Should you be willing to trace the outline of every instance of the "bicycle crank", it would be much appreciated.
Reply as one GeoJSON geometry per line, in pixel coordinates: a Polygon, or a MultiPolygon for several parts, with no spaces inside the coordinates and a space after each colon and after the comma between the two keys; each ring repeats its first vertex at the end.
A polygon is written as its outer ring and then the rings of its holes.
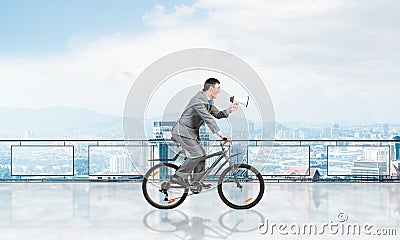
{"type": "Polygon", "coordinates": [[[202,186],[200,182],[196,181],[192,182],[190,185],[190,190],[194,193],[192,194],[197,194],[201,192],[202,190],[202,186]]]}

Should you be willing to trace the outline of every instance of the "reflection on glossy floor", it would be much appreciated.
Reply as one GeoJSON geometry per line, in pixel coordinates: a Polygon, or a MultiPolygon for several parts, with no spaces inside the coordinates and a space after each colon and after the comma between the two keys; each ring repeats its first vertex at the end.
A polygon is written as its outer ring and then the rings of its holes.
{"type": "Polygon", "coordinates": [[[372,235],[360,237],[364,239],[382,239],[374,234],[378,228],[380,234],[386,233],[393,235],[383,239],[397,239],[400,234],[400,185],[393,183],[368,183],[354,184],[342,183],[338,184],[322,183],[267,183],[263,200],[251,210],[232,210],[223,204],[219,198],[216,189],[212,189],[195,196],[191,196],[180,206],[174,210],[157,210],[148,205],[143,198],[140,183],[1,183],[0,188],[0,239],[171,239],[318,239],[356,239],[357,235],[342,233],[340,227],[372,225],[367,229],[372,235]],[[303,227],[307,224],[314,224],[318,229],[317,234],[295,235],[296,227],[303,227]],[[338,224],[337,228],[323,225],[330,224],[338,224]],[[278,225],[286,226],[279,230],[278,225]],[[269,223],[267,232],[265,223],[269,223]]]}

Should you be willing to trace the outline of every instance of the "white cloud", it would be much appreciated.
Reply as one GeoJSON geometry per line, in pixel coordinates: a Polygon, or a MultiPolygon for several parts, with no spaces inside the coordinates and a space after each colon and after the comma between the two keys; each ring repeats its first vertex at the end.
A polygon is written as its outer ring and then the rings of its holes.
{"type": "MultiPolygon", "coordinates": [[[[173,52],[187,48],[200,47],[216,47],[220,45],[217,40],[210,38],[208,34],[203,34],[208,31],[205,27],[180,29],[172,29],[164,30],[161,26],[152,31],[137,35],[114,34],[86,44],[69,45],[69,51],[62,54],[49,56],[18,58],[0,58],[0,77],[4,86],[0,89],[0,106],[21,107],[32,107],[37,108],[51,106],[70,106],[85,107],[109,114],[122,115],[126,97],[134,80],[143,69],[159,58],[173,52]]],[[[175,10],[179,12],[185,7],[180,7],[175,10]]]]}
{"type": "Polygon", "coordinates": [[[195,7],[194,6],[190,7],[186,5],[182,4],[174,7],[174,11],[171,13],[167,13],[167,11],[164,6],[160,5],[156,5],[154,8],[153,12],[146,14],[142,17],[142,20],[147,24],[156,27],[179,27],[177,26],[184,24],[188,17],[189,19],[195,11],[195,7]]]}
{"type": "Polygon", "coordinates": [[[394,96],[399,84],[394,82],[400,75],[395,66],[399,64],[400,52],[393,49],[400,49],[399,41],[400,35],[398,27],[387,22],[398,22],[400,17],[389,10],[399,4],[394,1],[387,1],[382,5],[375,1],[367,1],[362,4],[356,1],[239,1],[229,6],[228,2],[202,0],[198,6],[211,9],[209,22],[218,22],[214,25],[220,27],[220,36],[228,36],[231,41],[229,47],[237,55],[249,60],[266,81],[274,101],[278,120],[289,121],[301,120],[310,121],[375,121],[380,118],[393,123],[395,103],[388,96],[394,96]],[[391,17],[382,18],[382,12],[390,12],[391,17]]]}
{"type": "Polygon", "coordinates": [[[68,53],[48,57],[9,59],[0,59],[0,77],[4,83],[0,91],[0,101],[2,106],[16,106],[39,107],[49,105],[67,105],[88,107],[106,113],[120,114],[123,109],[124,100],[134,79],[144,68],[157,59],[171,52],[194,47],[209,47],[228,51],[242,58],[258,71],[269,89],[276,109],[277,119],[283,121],[375,121],[382,118],[390,122],[395,117],[400,119],[400,113],[392,112],[397,106],[392,97],[400,90],[399,77],[400,51],[400,32],[398,26],[400,16],[393,11],[400,5],[395,1],[382,1],[306,0],[265,1],[261,0],[240,1],[220,0],[199,0],[191,6],[180,5],[171,10],[157,4],[152,12],[144,14],[142,20],[151,28],[144,33],[135,35],[116,34],[79,46],[72,45],[68,53]]]}

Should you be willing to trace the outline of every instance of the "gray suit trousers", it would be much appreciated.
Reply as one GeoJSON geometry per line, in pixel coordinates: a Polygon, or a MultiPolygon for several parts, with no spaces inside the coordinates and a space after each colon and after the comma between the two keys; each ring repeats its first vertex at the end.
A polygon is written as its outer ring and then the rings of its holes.
{"type": "MultiPolygon", "coordinates": [[[[203,171],[205,171],[205,159],[202,157],[207,154],[206,153],[205,151],[199,143],[199,142],[200,141],[189,138],[184,137],[177,135],[173,135],[172,140],[176,142],[182,146],[186,153],[189,153],[189,156],[180,167],[177,171],[176,174],[184,177],[189,176],[192,171],[195,173],[199,173],[203,171]]],[[[194,177],[194,180],[197,181],[196,177],[194,177]]],[[[193,175],[196,176],[196,174],[193,175]]]]}

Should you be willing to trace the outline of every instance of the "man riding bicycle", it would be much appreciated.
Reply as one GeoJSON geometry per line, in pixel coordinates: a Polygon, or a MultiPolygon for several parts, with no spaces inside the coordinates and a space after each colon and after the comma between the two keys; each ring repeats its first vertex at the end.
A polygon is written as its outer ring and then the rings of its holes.
{"type": "MultiPolygon", "coordinates": [[[[202,175],[201,173],[205,171],[205,161],[204,157],[206,153],[202,146],[199,143],[199,130],[201,125],[205,122],[212,132],[213,134],[217,134],[222,139],[226,141],[230,141],[230,137],[223,134],[219,128],[213,117],[219,119],[228,117],[230,113],[236,110],[238,106],[236,102],[232,103],[229,108],[222,111],[218,110],[214,105],[214,100],[220,92],[220,81],[215,78],[210,78],[205,81],[203,90],[198,92],[196,95],[191,98],[181,116],[177,121],[172,129],[172,140],[182,146],[182,147],[189,155],[181,166],[171,178],[170,182],[183,186],[188,186],[188,178],[193,170],[193,181],[200,181],[202,175]]],[[[203,188],[208,188],[212,185],[201,183],[203,188]]]]}

